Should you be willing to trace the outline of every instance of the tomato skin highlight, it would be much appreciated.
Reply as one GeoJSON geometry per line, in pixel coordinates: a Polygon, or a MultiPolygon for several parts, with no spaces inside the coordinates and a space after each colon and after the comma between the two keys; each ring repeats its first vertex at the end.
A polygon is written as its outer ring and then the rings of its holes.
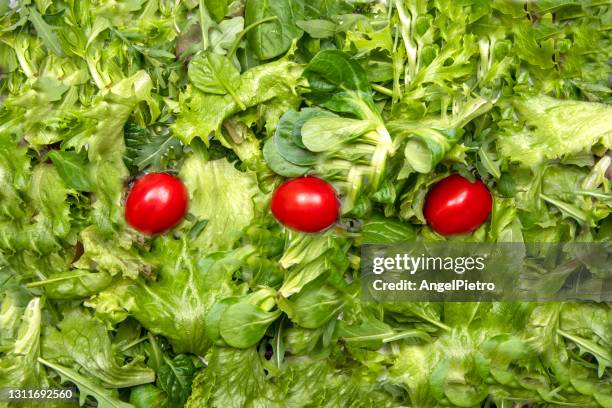
{"type": "Polygon", "coordinates": [[[451,235],[468,233],[474,231],[488,219],[492,209],[492,196],[485,184],[478,179],[473,183],[458,174],[454,174],[438,182],[428,193],[424,207],[424,215],[428,223],[433,230],[442,235],[451,235]]]}
{"type": "Polygon", "coordinates": [[[272,197],[271,210],[275,218],[282,224],[292,229],[304,232],[318,232],[327,228],[335,223],[339,214],[339,204],[335,189],[329,184],[321,179],[314,177],[301,177],[284,182],[274,193],[272,197]]]}
{"type": "Polygon", "coordinates": [[[182,181],[176,177],[166,173],[149,173],[137,180],[128,194],[125,207],[125,217],[128,224],[133,228],[143,233],[151,235],[163,232],[177,225],[186,214],[188,205],[188,192],[182,181]]]}

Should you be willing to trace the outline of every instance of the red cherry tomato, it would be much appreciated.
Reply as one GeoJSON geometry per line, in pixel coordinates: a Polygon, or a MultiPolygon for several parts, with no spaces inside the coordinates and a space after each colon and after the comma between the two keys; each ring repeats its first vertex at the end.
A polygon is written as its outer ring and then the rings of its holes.
{"type": "Polygon", "coordinates": [[[156,234],[167,230],[179,223],[186,213],[188,200],[188,193],[181,180],[166,173],[149,173],[137,180],[128,194],[125,209],[125,216],[128,224],[135,229],[146,234],[156,234]]]}
{"type": "Polygon", "coordinates": [[[271,210],[275,218],[281,223],[290,228],[304,232],[317,232],[327,228],[335,223],[339,213],[339,203],[334,188],[326,182],[316,177],[302,177],[287,181],[274,192],[271,205],[271,210]]]}
{"type": "Polygon", "coordinates": [[[467,233],[476,229],[486,221],[492,211],[492,197],[487,187],[479,180],[473,183],[459,175],[455,174],[443,179],[433,187],[427,196],[424,208],[424,214],[427,221],[433,230],[442,235],[450,235],[467,233]]]}

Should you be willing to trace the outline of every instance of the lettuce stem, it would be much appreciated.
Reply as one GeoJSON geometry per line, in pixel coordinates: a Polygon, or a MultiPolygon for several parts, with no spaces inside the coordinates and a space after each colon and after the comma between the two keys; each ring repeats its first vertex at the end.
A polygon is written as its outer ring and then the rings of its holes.
{"type": "Polygon", "coordinates": [[[204,51],[208,49],[209,45],[208,26],[211,21],[211,19],[206,8],[204,0],[199,0],[199,4],[200,24],[202,36],[202,50],[204,51]]]}

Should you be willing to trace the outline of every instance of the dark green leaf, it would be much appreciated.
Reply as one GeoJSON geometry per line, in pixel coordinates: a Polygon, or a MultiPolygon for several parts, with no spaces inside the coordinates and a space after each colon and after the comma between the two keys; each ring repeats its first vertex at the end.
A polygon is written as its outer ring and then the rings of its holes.
{"type": "Polygon", "coordinates": [[[249,45],[259,59],[264,60],[270,59],[280,55],[288,50],[293,40],[298,40],[304,32],[296,25],[296,21],[304,18],[304,5],[302,0],[247,0],[245,6],[245,23],[247,26],[268,17],[277,16],[276,20],[264,23],[249,31],[247,35],[249,45]]]}
{"type": "Polygon", "coordinates": [[[373,103],[371,87],[366,74],[361,65],[351,59],[346,53],[334,50],[326,50],[318,53],[310,62],[304,71],[304,75],[308,80],[310,88],[309,99],[330,110],[353,114],[362,119],[377,119],[377,110],[373,103]]]}
{"type": "Polygon", "coordinates": [[[294,111],[289,111],[282,116],[275,133],[273,137],[278,153],[286,160],[298,166],[309,166],[314,165],[317,161],[317,155],[295,144],[293,136],[293,132],[300,114],[294,111]]]}
{"type": "Polygon", "coordinates": [[[140,128],[135,124],[131,122],[126,124],[124,132],[127,150],[124,159],[127,165],[141,171],[145,169],[156,170],[161,170],[172,164],[177,160],[181,158],[183,154],[183,147],[180,141],[176,138],[168,134],[167,130],[159,133],[155,133],[149,129],[140,128]]]}
{"type": "Polygon", "coordinates": [[[92,183],[88,173],[86,154],[83,154],[72,151],[60,151],[54,150],[49,153],[49,157],[52,161],[58,173],[68,187],[73,188],[78,191],[91,192],[92,190],[92,183]]]}
{"type": "Polygon", "coordinates": [[[219,23],[225,16],[227,14],[228,8],[232,1],[230,0],[205,0],[205,5],[208,11],[215,22],[219,23]]]}
{"type": "Polygon", "coordinates": [[[166,406],[169,408],[178,408],[183,407],[191,392],[191,386],[196,370],[196,368],[190,356],[184,354],[180,354],[171,359],[165,357],[165,362],[158,371],[157,376],[157,385],[166,392],[167,397],[166,406]]]}
{"type": "Polygon", "coordinates": [[[274,137],[272,137],[265,142],[263,150],[263,155],[268,166],[271,170],[280,175],[287,177],[298,177],[307,173],[310,167],[300,166],[296,165],[286,160],[279,152],[274,137]]]}

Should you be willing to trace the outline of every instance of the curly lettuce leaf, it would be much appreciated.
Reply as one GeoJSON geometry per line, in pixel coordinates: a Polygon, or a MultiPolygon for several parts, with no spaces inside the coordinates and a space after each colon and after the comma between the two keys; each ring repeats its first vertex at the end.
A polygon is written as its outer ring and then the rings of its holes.
{"type": "Polygon", "coordinates": [[[153,382],[155,378],[155,372],[143,365],[142,358],[137,358],[127,363],[123,361],[125,357],[118,354],[112,345],[111,338],[104,325],[82,310],[72,309],[58,325],[59,331],[51,329],[45,335],[43,339],[43,356],[45,360],[71,366],[76,366],[107,388],[123,388],[153,382]]]}
{"type": "MultiPolygon", "coordinates": [[[[35,388],[48,387],[50,383],[45,368],[39,364],[38,359],[40,355],[40,338],[42,326],[42,303],[41,298],[32,298],[25,308],[20,311],[20,315],[21,321],[18,325],[13,342],[6,353],[0,360],[0,384],[13,387],[28,387],[35,388]]],[[[0,318],[4,321],[16,305],[10,295],[3,300],[0,318]]]]}
{"type": "Polygon", "coordinates": [[[213,347],[207,355],[208,367],[199,372],[193,383],[193,392],[187,403],[188,408],[209,406],[238,407],[248,406],[253,407],[272,407],[279,406],[294,407],[319,407],[356,406],[389,407],[394,406],[393,398],[375,385],[375,373],[356,366],[336,368],[330,361],[312,359],[308,357],[295,357],[284,362],[279,371],[266,375],[266,363],[255,349],[235,350],[227,348],[213,347]],[[235,386],[236,382],[242,385],[238,390],[235,386]]]}
{"type": "Polygon", "coordinates": [[[127,293],[118,294],[125,297],[118,300],[143,326],[153,333],[165,336],[172,345],[175,353],[188,352],[204,355],[212,343],[206,334],[206,316],[215,302],[226,297],[232,296],[238,291],[232,279],[234,272],[240,267],[242,260],[249,252],[242,249],[231,252],[221,252],[205,254],[192,250],[184,238],[178,241],[167,238],[159,238],[154,245],[151,262],[158,268],[158,279],[154,282],[139,280],[127,287],[127,293]]]}
{"type": "Polygon", "coordinates": [[[255,67],[243,73],[239,85],[232,94],[219,95],[211,93],[205,93],[189,85],[186,90],[180,94],[180,112],[176,121],[172,126],[173,134],[186,144],[189,144],[194,137],[198,137],[208,143],[209,135],[213,132],[219,133],[224,120],[241,111],[241,106],[236,102],[237,98],[245,108],[251,108],[258,105],[265,105],[276,100],[295,100],[294,96],[302,74],[302,67],[296,63],[283,59],[275,62],[255,67]]]}
{"type": "Polygon", "coordinates": [[[244,228],[250,224],[256,214],[255,203],[262,199],[263,194],[259,189],[254,172],[242,172],[238,170],[226,159],[211,161],[206,161],[195,155],[185,161],[180,173],[189,191],[190,197],[190,212],[200,219],[207,220],[205,229],[194,242],[203,249],[216,249],[221,250],[230,249],[239,238],[244,228]]]}
{"type": "Polygon", "coordinates": [[[536,97],[524,98],[516,98],[512,100],[512,105],[515,109],[520,121],[526,127],[499,136],[497,143],[502,155],[510,161],[518,162],[526,166],[534,166],[548,160],[558,159],[590,150],[595,145],[599,144],[608,149],[612,146],[612,107],[604,104],[572,100],[561,100],[541,95],[536,97]]]}

